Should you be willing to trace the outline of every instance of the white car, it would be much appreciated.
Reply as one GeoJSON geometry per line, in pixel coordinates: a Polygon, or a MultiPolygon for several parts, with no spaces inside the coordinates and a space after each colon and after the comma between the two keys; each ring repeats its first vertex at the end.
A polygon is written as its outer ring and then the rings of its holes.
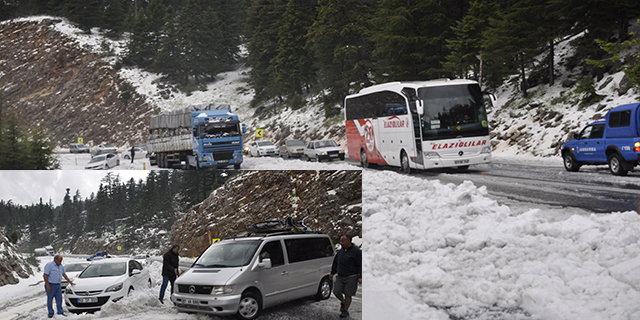
{"type": "Polygon", "coordinates": [[[108,169],[120,165],[120,160],[118,155],[113,153],[108,153],[110,154],[105,154],[94,156],[85,167],[85,169],[108,169]]]}
{"type": "Polygon", "coordinates": [[[67,287],[64,298],[70,312],[78,313],[87,312],[94,312],[100,310],[102,306],[110,300],[116,302],[129,295],[130,291],[141,289],[145,287],[151,287],[152,283],[148,269],[144,268],[139,262],[131,258],[113,258],[93,261],[74,281],[75,284],[67,287]]]}
{"type": "MultiPolygon", "coordinates": [[[[86,267],[90,265],[91,262],[82,262],[80,263],[75,263],[65,264],[64,266],[66,274],[68,277],[73,283],[77,277],[86,267]]],[[[61,281],[61,286],[63,290],[65,290],[68,284],[68,283],[65,277],[61,281]]]]}
{"type": "Polygon", "coordinates": [[[92,157],[98,155],[110,153],[117,153],[118,149],[115,145],[111,144],[100,144],[95,148],[91,150],[91,153],[92,157]]]}
{"type": "MultiPolygon", "coordinates": [[[[146,158],[148,157],[147,152],[147,151],[139,147],[134,147],[134,152],[135,150],[134,157],[135,159],[139,159],[146,158]]],[[[124,159],[129,160],[131,159],[131,148],[130,148],[125,151],[121,153],[121,155],[124,159]]]]}
{"type": "Polygon", "coordinates": [[[304,156],[307,161],[315,160],[319,162],[322,160],[332,160],[337,159],[344,160],[345,156],[344,149],[337,143],[333,140],[315,140],[308,143],[304,150],[304,156]]]}
{"type": "Polygon", "coordinates": [[[250,156],[257,156],[255,157],[264,156],[279,156],[279,150],[277,146],[271,141],[266,140],[264,141],[255,141],[250,144],[249,148],[249,152],[250,156]]]}

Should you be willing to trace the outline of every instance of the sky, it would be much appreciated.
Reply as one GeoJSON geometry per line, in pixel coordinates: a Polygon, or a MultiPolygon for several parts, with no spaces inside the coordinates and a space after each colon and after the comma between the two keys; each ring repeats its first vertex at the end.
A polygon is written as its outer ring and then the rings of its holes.
{"type": "MultiPolygon", "coordinates": [[[[10,200],[15,204],[29,205],[39,203],[41,197],[46,204],[50,198],[54,205],[58,205],[62,204],[67,188],[71,188],[70,193],[73,197],[78,189],[83,199],[88,198],[92,192],[97,193],[101,180],[108,173],[104,171],[78,170],[29,171],[27,170],[5,170],[0,172],[0,199],[6,202],[10,200]]],[[[131,177],[137,181],[146,177],[149,171],[137,170],[121,170],[112,172],[119,175],[122,181],[128,181],[131,177]]]]}

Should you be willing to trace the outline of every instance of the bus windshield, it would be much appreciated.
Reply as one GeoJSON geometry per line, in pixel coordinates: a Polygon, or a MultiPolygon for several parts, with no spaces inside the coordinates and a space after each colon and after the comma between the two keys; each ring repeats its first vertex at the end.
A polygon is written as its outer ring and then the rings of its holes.
{"type": "Polygon", "coordinates": [[[466,85],[457,85],[447,86],[425,87],[418,89],[418,96],[424,103],[424,114],[421,120],[421,124],[423,140],[432,140],[462,137],[484,136],[489,135],[486,111],[482,92],[477,84],[470,84],[466,85]]]}
{"type": "Polygon", "coordinates": [[[208,123],[201,125],[201,138],[212,138],[232,136],[237,136],[241,135],[239,126],[239,122],[236,121],[232,122],[226,122],[212,123],[208,123]]]}

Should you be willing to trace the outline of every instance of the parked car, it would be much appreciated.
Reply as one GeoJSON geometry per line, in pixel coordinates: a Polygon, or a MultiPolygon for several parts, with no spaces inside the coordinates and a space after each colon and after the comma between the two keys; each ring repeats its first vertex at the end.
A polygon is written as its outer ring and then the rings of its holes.
{"type": "Polygon", "coordinates": [[[118,155],[114,153],[105,154],[99,155],[92,157],[85,167],[85,169],[108,169],[120,165],[120,160],[118,155]]]}
{"type": "MultiPolygon", "coordinates": [[[[134,156],[136,160],[137,159],[144,158],[148,158],[147,152],[145,149],[138,147],[133,147],[135,152],[134,156]]],[[[127,160],[131,160],[131,149],[133,148],[130,148],[125,151],[120,153],[121,157],[122,157],[127,160]]]]}
{"type": "Polygon", "coordinates": [[[304,155],[304,151],[305,143],[300,140],[286,140],[280,143],[279,150],[280,154],[283,158],[296,157],[301,157],[304,155]]]}
{"type": "Polygon", "coordinates": [[[323,160],[332,160],[337,159],[344,160],[345,157],[344,150],[340,145],[333,140],[315,140],[308,143],[304,150],[305,158],[307,161],[314,160],[319,162],[323,160]]]}
{"type": "Polygon", "coordinates": [[[149,255],[147,254],[140,254],[132,257],[134,259],[139,262],[144,266],[148,263],[149,255]]]}
{"type": "Polygon", "coordinates": [[[86,259],[88,260],[86,261],[92,261],[97,258],[104,258],[109,257],[109,255],[107,251],[99,251],[95,253],[86,259]]]}
{"type": "Polygon", "coordinates": [[[118,153],[118,149],[115,145],[111,144],[100,144],[95,148],[91,150],[92,157],[98,155],[112,153],[118,153]]]}
{"type": "Polygon", "coordinates": [[[279,156],[279,151],[277,147],[273,142],[266,140],[263,141],[256,141],[252,142],[249,146],[249,152],[250,156],[254,156],[258,157],[263,156],[279,156]]]}
{"type": "Polygon", "coordinates": [[[74,281],[75,285],[67,287],[64,298],[69,311],[74,313],[93,312],[100,310],[102,306],[110,300],[116,302],[129,295],[131,291],[141,289],[145,287],[151,288],[152,284],[148,269],[144,268],[138,261],[130,258],[113,258],[95,261],[88,266],[74,281]]]}
{"type": "MultiPolygon", "coordinates": [[[[91,262],[82,262],[80,263],[73,263],[65,264],[64,267],[66,273],[69,279],[73,282],[77,277],[86,267],[90,265],[91,262]]],[[[63,277],[61,281],[61,284],[62,290],[65,290],[68,284],[68,281],[63,277]]]]}
{"type": "Polygon", "coordinates": [[[70,153],[89,153],[90,151],[90,149],[83,143],[73,143],[71,144],[70,145],[70,153]]]}
{"type": "Polygon", "coordinates": [[[318,300],[329,299],[333,283],[329,279],[334,253],[333,246],[329,236],[321,234],[292,234],[273,234],[269,236],[255,236],[242,238],[226,239],[213,244],[194,262],[193,267],[177,278],[175,284],[177,291],[173,294],[172,301],[180,312],[196,312],[222,316],[235,314],[242,319],[256,319],[263,309],[292,300],[313,295],[318,300]]]}

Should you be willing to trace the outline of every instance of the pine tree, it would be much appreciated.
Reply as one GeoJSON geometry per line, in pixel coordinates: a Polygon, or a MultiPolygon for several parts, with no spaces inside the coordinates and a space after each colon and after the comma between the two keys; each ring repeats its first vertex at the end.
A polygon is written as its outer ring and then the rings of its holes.
{"type": "Polygon", "coordinates": [[[43,126],[38,125],[32,133],[31,131],[31,136],[27,141],[27,158],[28,160],[25,168],[32,170],[42,170],[59,169],[59,161],[54,155],[55,146],[51,142],[47,136],[43,126]]]}
{"type": "Polygon", "coordinates": [[[104,15],[104,27],[109,30],[106,34],[111,37],[117,38],[121,36],[125,29],[125,20],[127,19],[127,15],[130,11],[129,8],[131,4],[131,1],[123,0],[110,0],[105,10],[104,15]]]}

